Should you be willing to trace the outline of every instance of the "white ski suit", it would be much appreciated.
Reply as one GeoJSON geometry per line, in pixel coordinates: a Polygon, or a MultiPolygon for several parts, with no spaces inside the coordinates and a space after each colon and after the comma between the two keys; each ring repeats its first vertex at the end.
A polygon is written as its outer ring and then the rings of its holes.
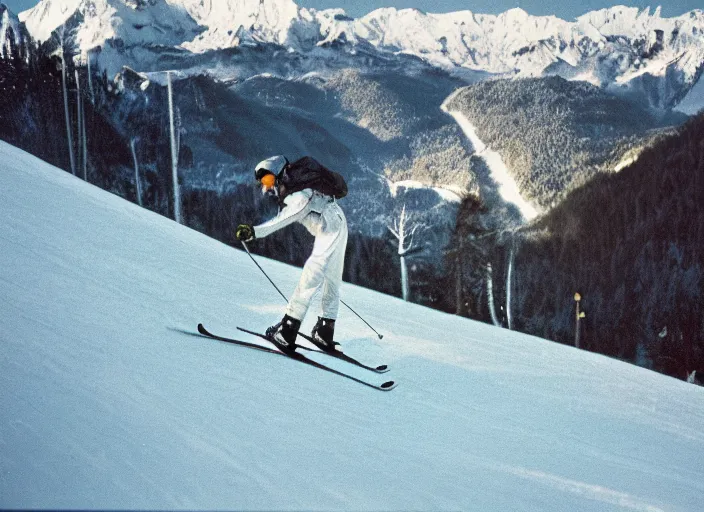
{"type": "Polygon", "coordinates": [[[274,218],[253,228],[256,238],[262,238],[294,222],[300,222],[315,238],[313,250],[305,264],[298,284],[287,306],[286,314],[298,320],[303,320],[315,293],[322,285],[321,316],[333,320],[337,318],[339,306],[339,290],[341,285],[348,234],[346,219],[342,210],[333,198],[308,188],[291,194],[283,198],[284,206],[274,218]]]}

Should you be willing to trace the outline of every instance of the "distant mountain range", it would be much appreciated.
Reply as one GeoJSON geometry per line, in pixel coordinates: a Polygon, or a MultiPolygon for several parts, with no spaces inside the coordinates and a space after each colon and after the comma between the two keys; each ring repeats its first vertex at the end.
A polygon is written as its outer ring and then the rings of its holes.
{"type": "MultiPolygon", "coordinates": [[[[357,64],[380,59],[414,60],[465,78],[561,76],[571,80],[583,80],[613,91],[634,94],[656,109],[672,109],[682,102],[701,77],[704,66],[704,10],[694,10],[678,17],[664,18],[659,12],[619,6],[591,12],[570,22],[551,16],[532,16],[518,8],[495,16],[466,11],[434,15],[413,9],[382,8],[356,19],[347,16],[342,9],[317,10],[300,7],[291,0],[45,0],[19,16],[35,39],[46,42],[60,24],[75,32],[75,42],[82,52],[90,53],[100,66],[116,73],[125,63],[139,70],[163,69],[168,66],[200,72],[205,69],[220,77],[234,78],[243,74],[243,60],[250,56],[248,70],[276,72],[277,59],[272,62],[256,62],[256,53],[246,51],[266,45],[277,45],[289,57],[286,72],[294,74],[327,67],[345,67],[352,58],[357,64]],[[224,57],[236,51],[238,63],[224,57]]],[[[704,105],[700,89],[696,102],[689,98],[685,103],[690,114],[704,105]]]]}

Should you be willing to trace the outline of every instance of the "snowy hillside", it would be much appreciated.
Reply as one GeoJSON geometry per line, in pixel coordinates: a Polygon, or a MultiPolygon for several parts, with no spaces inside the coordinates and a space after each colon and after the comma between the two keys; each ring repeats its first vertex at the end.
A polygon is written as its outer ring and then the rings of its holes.
{"type": "MultiPolygon", "coordinates": [[[[495,184],[496,194],[505,202],[512,205],[517,209],[522,220],[533,220],[538,214],[536,208],[523,198],[519,188],[499,153],[493,150],[488,146],[477,136],[476,129],[465,115],[459,110],[450,110],[447,105],[452,103],[455,97],[464,91],[460,89],[449,96],[440,108],[452,116],[465,134],[475,151],[475,157],[483,160],[489,171],[489,179],[495,184]]],[[[482,191],[484,196],[490,199],[491,195],[482,191]]]]}
{"type": "MultiPolygon", "coordinates": [[[[283,304],[246,255],[98,189],[2,142],[0,146],[0,323],[0,508],[177,509],[300,510],[585,510],[700,511],[704,492],[704,433],[704,389],[604,357],[415,306],[353,286],[343,286],[343,296],[386,335],[377,341],[354,316],[343,310],[339,323],[339,339],[347,352],[369,362],[389,364],[399,387],[385,394],[287,359],[191,335],[200,320],[217,332],[233,334],[238,324],[260,329],[279,318],[283,304]]],[[[299,271],[276,262],[261,260],[285,291],[293,288],[299,271]]],[[[338,363],[333,366],[374,382],[382,377],[338,363]]]]}
{"type": "Polygon", "coordinates": [[[350,55],[374,53],[388,58],[412,56],[418,60],[463,76],[475,77],[477,72],[510,77],[557,75],[642,95],[655,107],[670,108],[678,104],[701,76],[704,59],[704,11],[694,10],[678,17],[662,18],[659,8],[653,11],[617,6],[588,13],[572,22],[549,16],[533,16],[520,9],[512,9],[499,15],[478,14],[468,10],[443,14],[425,13],[415,9],[382,8],[356,19],[347,16],[342,9],[315,10],[301,7],[291,0],[224,0],[216,3],[197,0],[42,0],[38,5],[20,15],[34,37],[43,42],[63,22],[76,31],[76,41],[81,51],[96,54],[101,66],[114,73],[124,64],[147,70],[167,64],[160,58],[174,58],[178,53],[192,62],[181,62],[178,67],[199,66],[212,57],[212,67],[230,66],[213,55],[201,57],[211,51],[264,44],[278,45],[295,54],[305,54],[307,60],[334,63],[340,56],[319,50],[327,48],[337,48],[350,55]]]}

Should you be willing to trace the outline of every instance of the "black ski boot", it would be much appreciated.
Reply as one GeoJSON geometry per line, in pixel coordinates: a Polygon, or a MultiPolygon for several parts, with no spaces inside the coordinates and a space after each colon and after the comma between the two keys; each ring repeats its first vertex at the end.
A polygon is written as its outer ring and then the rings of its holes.
{"type": "Polygon", "coordinates": [[[285,315],[282,321],[270,327],[266,331],[266,336],[271,341],[283,352],[291,354],[295,351],[296,347],[295,342],[300,326],[301,322],[295,318],[285,315]]]}
{"type": "Polygon", "coordinates": [[[336,350],[334,340],[333,342],[335,324],[335,320],[321,317],[318,317],[318,320],[313,329],[311,335],[317,346],[323,350],[330,352],[336,350]]]}

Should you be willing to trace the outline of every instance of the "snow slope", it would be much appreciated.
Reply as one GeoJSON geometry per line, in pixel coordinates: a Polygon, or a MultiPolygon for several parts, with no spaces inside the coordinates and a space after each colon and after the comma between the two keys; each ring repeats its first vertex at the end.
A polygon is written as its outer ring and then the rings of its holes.
{"type": "MultiPolygon", "coordinates": [[[[284,305],[246,255],[90,185],[0,141],[0,503],[0,508],[303,510],[590,510],[700,511],[704,494],[704,389],[604,357],[416,306],[354,286],[344,285],[343,298],[386,335],[377,341],[356,318],[344,310],[339,321],[339,338],[348,353],[373,363],[389,363],[393,371],[381,377],[337,362],[335,366],[374,381],[396,378],[400,387],[385,394],[287,359],[190,335],[200,320],[217,332],[234,333],[236,324],[261,328],[278,319],[284,305]]],[[[293,289],[299,270],[271,261],[260,261],[286,292],[293,289]]]]}
{"type": "Polygon", "coordinates": [[[528,221],[532,220],[539,214],[534,206],[522,197],[519,187],[506,166],[500,154],[489,147],[477,136],[476,129],[465,115],[458,110],[449,110],[447,106],[462,89],[459,89],[444,101],[441,109],[453,117],[471,143],[476,156],[484,160],[491,174],[491,179],[497,184],[497,192],[506,202],[514,205],[518,210],[523,218],[528,221]]]}

